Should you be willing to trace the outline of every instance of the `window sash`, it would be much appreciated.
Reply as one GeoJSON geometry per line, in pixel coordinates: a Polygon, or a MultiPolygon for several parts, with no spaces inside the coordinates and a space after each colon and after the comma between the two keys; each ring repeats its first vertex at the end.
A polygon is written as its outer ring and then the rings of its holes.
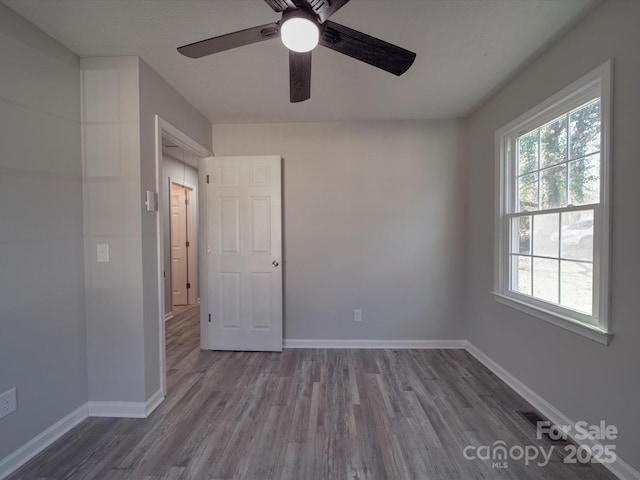
{"type": "MultiPolygon", "coordinates": [[[[537,173],[538,205],[536,210],[520,211],[518,181],[522,176],[518,174],[518,138],[539,129],[558,118],[567,117],[574,111],[598,99],[602,102],[600,89],[592,89],[577,97],[571,102],[549,112],[549,119],[544,123],[540,123],[540,119],[530,121],[524,133],[519,132],[509,135],[506,140],[507,145],[506,166],[508,171],[507,184],[502,186],[508,194],[502,228],[506,235],[503,251],[504,279],[502,293],[508,296],[513,296],[521,301],[528,302],[558,314],[574,318],[582,323],[600,328],[603,326],[600,320],[600,279],[599,244],[597,240],[601,235],[598,228],[599,208],[602,203],[603,181],[604,181],[603,158],[601,151],[596,152],[600,157],[600,203],[584,205],[568,205],[564,207],[541,208],[541,174],[544,170],[566,164],[577,159],[569,160],[567,151],[567,160],[554,165],[536,169],[527,174],[537,173]],[[513,258],[511,247],[513,241],[511,231],[513,218],[530,216],[532,219],[536,216],[558,213],[558,214],[592,210],[594,215],[593,238],[593,256],[591,260],[593,267],[591,315],[560,305],[561,297],[560,291],[562,282],[560,276],[558,282],[558,303],[553,303],[535,296],[533,290],[535,280],[532,267],[532,291],[530,296],[512,290],[514,271],[513,258]]],[[[603,128],[604,122],[601,109],[601,147],[603,142],[603,128]]],[[[538,255],[534,255],[532,242],[530,259],[544,258],[538,255]]],[[[560,230],[559,247],[561,249],[561,227],[560,230]]],[[[563,260],[559,252],[558,261],[563,260]]],[[[555,261],[555,257],[547,257],[555,261]]]]}
{"type": "MultiPolygon", "coordinates": [[[[592,204],[583,206],[572,206],[532,212],[524,212],[505,214],[504,218],[503,231],[506,233],[503,264],[505,269],[504,276],[505,283],[502,293],[506,296],[512,297],[522,302],[529,302],[541,308],[551,311],[560,315],[574,318],[582,323],[600,328],[602,327],[599,314],[600,310],[600,261],[599,248],[600,204],[592,204]],[[592,311],[591,315],[537,297],[533,294],[535,278],[532,271],[531,295],[523,294],[512,289],[515,272],[518,267],[513,261],[514,257],[523,257],[536,258],[547,259],[562,262],[590,263],[593,267],[592,277],[592,311]],[[573,259],[562,256],[562,213],[591,211],[593,215],[593,256],[591,261],[573,259]],[[558,257],[534,254],[535,240],[533,233],[535,221],[534,217],[559,213],[558,257]],[[532,218],[529,254],[513,252],[513,242],[518,240],[512,233],[513,219],[527,217],[532,218]]],[[[558,302],[561,302],[561,269],[559,269],[558,292],[558,302]]]]}

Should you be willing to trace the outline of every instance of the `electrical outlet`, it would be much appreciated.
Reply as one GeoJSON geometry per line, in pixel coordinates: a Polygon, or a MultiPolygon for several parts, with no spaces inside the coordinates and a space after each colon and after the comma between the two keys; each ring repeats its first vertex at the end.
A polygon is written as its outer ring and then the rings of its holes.
{"type": "Polygon", "coordinates": [[[354,311],[354,321],[357,322],[362,322],[362,310],[358,309],[357,309],[355,310],[354,311]]]}
{"type": "Polygon", "coordinates": [[[16,411],[17,409],[16,392],[16,388],[12,388],[12,389],[0,395],[0,419],[16,411]]]}

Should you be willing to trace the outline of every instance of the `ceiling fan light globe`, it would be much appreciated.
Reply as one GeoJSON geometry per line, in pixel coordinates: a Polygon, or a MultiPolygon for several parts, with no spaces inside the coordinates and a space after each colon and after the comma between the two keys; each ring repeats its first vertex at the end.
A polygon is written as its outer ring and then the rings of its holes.
{"type": "Polygon", "coordinates": [[[319,28],[312,20],[300,17],[293,17],[287,19],[282,23],[280,31],[282,41],[285,46],[290,50],[301,53],[312,51],[318,45],[319,39],[319,28]]]}

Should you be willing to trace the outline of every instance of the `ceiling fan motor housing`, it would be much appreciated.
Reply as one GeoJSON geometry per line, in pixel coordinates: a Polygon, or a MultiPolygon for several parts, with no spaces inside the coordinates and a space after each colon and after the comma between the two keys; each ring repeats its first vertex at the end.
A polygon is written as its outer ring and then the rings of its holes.
{"type": "Polygon", "coordinates": [[[264,0],[274,11],[278,12],[282,12],[288,9],[295,9],[296,7],[295,3],[291,0],[264,0]]]}
{"type": "Polygon", "coordinates": [[[319,26],[319,22],[317,17],[309,9],[305,8],[301,8],[294,10],[288,10],[284,12],[281,19],[280,24],[281,25],[288,20],[292,18],[303,18],[307,19],[311,21],[315,24],[319,26]]]}
{"type": "Polygon", "coordinates": [[[323,12],[328,11],[332,3],[328,0],[304,0],[307,5],[313,10],[316,15],[321,16],[323,12]]]}
{"type": "Polygon", "coordinates": [[[318,20],[323,20],[329,17],[330,9],[332,5],[332,1],[328,0],[264,0],[275,12],[282,12],[299,9],[310,10],[315,14],[318,20]]]}

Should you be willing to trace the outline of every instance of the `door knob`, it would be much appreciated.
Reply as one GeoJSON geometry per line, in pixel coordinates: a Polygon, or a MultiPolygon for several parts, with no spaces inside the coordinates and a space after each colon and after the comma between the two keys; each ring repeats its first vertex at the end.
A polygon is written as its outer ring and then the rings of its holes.
{"type": "Polygon", "coordinates": [[[279,266],[279,262],[274,260],[272,263],[273,268],[274,267],[278,267],[279,266]]]}

